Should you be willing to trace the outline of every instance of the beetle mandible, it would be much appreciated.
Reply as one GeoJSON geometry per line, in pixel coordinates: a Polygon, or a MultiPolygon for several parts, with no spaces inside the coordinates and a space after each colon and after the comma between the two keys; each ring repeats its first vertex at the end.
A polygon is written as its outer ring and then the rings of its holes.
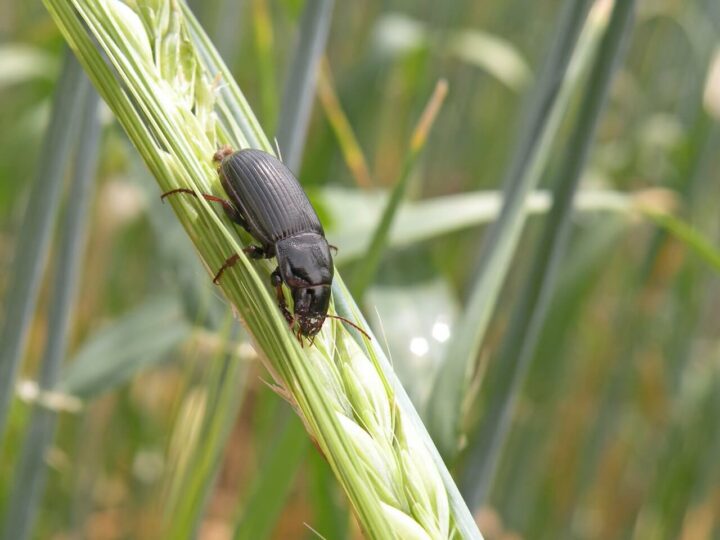
{"type": "MultiPolygon", "coordinates": [[[[294,175],[279,159],[261,150],[249,149],[234,151],[228,145],[215,152],[214,160],[218,165],[220,180],[229,200],[207,194],[199,194],[208,201],[220,203],[229,219],[243,227],[260,245],[247,246],[243,251],[250,257],[256,259],[276,257],[278,265],[271,275],[271,284],[275,289],[279,308],[292,328],[297,321],[297,337],[305,336],[312,339],[321,329],[326,317],[338,318],[350,324],[367,336],[364,331],[348,320],[328,313],[334,268],[331,252],[318,216],[294,175]],[[287,308],[282,288],[283,283],[289,287],[294,303],[294,314],[287,308]]],[[[213,281],[217,284],[223,273],[240,259],[235,254],[228,258],[215,275],[213,281]]],[[[197,197],[197,193],[185,188],[180,188],[163,193],[162,199],[174,193],[187,193],[197,197]]]]}

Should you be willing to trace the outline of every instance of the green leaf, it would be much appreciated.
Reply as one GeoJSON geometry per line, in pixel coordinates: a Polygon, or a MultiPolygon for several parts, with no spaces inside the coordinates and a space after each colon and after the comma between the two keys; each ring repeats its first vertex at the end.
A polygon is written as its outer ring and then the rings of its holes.
{"type": "MultiPolygon", "coordinates": [[[[414,202],[406,202],[400,206],[389,232],[387,247],[400,248],[444,235],[493,222],[498,217],[502,204],[502,193],[497,191],[480,191],[440,197],[414,202]]],[[[340,248],[334,259],[339,264],[355,261],[368,250],[371,232],[378,221],[388,195],[382,193],[369,193],[362,191],[337,188],[326,188],[322,193],[322,197],[337,229],[328,231],[329,242],[340,248]],[[357,216],[352,220],[343,219],[351,212],[357,216]]],[[[626,215],[634,214],[633,199],[635,195],[609,190],[581,190],[575,200],[575,211],[581,214],[604,212],[618,213],[626,215]]],[[[530,215],[541,215],[547,213],[552,203],[552,197],[548,191],[534,191],[526,198],[526,212],[530,215]]]]}

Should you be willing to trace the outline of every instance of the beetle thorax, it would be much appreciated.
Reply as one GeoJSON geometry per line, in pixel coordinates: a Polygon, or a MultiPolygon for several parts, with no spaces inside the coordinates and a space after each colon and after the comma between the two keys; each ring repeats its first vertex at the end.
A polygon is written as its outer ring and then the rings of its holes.
{"type": "Polygon", "coordinates": [[[275,246],[276,256],[283,281],[291,288],[310,287],[322,285],[331,285],[333,276],[333,265],[329,247],[327,241],[322,235],[315,233],[304,233],[278,241],[275,246]]]}

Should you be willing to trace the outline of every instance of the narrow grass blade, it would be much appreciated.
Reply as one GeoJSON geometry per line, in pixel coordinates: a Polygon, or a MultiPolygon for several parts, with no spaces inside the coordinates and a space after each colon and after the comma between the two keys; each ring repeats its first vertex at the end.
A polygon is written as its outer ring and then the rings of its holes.
{"type": "Polygon", "coordinates": [[[704,261],[712,267],[716,272],[720,272],[720,251],[705,236],[690,225],[677,217],[666,213],[659,213],[651,211],[645,211],[644,213],[659,226],[682,242],[704,261]]]}
{"type": "Polygon", "coordinates": [[[537,186],[562,117],[568,107],[577,75],[587,60],[587,49],[592,45],[591,40],[585,40],[585,46],[576,48],[575,45],[592,2],[568,0],[564,4],[550,54],[533,93],[520,132],[520,137],[504,185],[505,200],[499,217],[485,236],[479,257],[481,267],[472,289],[465,313],[461,318],[461,323],[437,374],[427,409],[428,428],[444,456],[452,457],[457,450],[461,405],[471,373],[526,219],[525,204],[526,196],[537,186]],[[572,53],[574,60],[573,75],[565,76],[572,53]]]}
{"type": "MultiPolygon", "coordinates": [[[[57,381],[65,354],[73,304],[79,283],[80,265],[87,229],[86,224],[93,183],[97,164],[100,130],[97,94],[86,85],[81,95],[82,103],[81,116],[82,120],[80,141],[77,146],[74,175],[69,193],[62,240],[56,265],[48,323],[48,335],[39,375],[39,387],[41,391],[53,389],[57,381]]],[[[57,413],[36,405],[33,410],[16,473],[13,490],[5,517],[4,538],[22,540],[30,536],[44,489],[47,472],[44,457],[54,437],[57,413]]]]}
{"type": "MultiPolygon", "coordinates": [[[[619,219],[597,217],[596,223],[578,229],[577,242],[573,243],[573,255],[562,268],[553,300],[550,305],[531,366],[527,384],[523,389],[523,396],[545,395],[548,400],[544,404],[550,412],[539,417],[531,430],[519,430],[521,441],[508,439],[492,489],[492,506],[510,509],[504,518],[515,522],[532,520],[535,515],[540,519],[544,512],[542,503],[548,492],[541,487],[547,469],[546,455],[539,449],[554,442],[547,440],[556,437],[554,429],[562,430],[556,419],[562,415],[562,403],[572,391],[576,379],[568,375],[578,368],[577,356],[573,347],[577,342],[577,325],[568,325],[567,321],[583,320],[594,297],[602,287],[608,264],[627,235],[627,226],[619,219]]],[[[493,373],[487,373],[488,381],[493,373]]],[[[480,400],[485,395],[480,392],[480,400]]]]}
{"type": "Polygon", "coordinates": [[[335,85],[327,56],[320,62],[318,81],[318,97],[323,108],[328,121],[337,139],[346,164],[353,176],[357,185],[363,188],[371,188],[373,183],[366,159],[349,121],[343,109],[335,89],[335,85]]]}
{"type": "Polygon", "coordinates": [[[226,444],[236,422],[239,410],[244,399],[248,362],[234,354],[228,355],[224,353],[219,357],[213,358],[208,367],[207,381],[200,390],[187,391],[189,408],[198,409],[198,400],[204,404],[201,408],[203,412],[202,425],[193,441],[189,440],[186,429],[186,417],[178,416],[170,452],[179,458],[174,461],[178,464],[171,468],[170,477],[171,484],[165,506],[168,528],[165,534],[168,538],[192,538],[197,536],[205,508],[211,496],[226,444]],[[190,459],[184,459],[191,451],[190,459]]]}
{"type": "Polygon", "coordinates": [[[309,121],[318,73],[319,62],[325,48],[331,22],[334,0],[307,0],[299,29],[299,40],[296,53],[284,89],[280,120],[277,133],[277,138],[283,160],[292,171],[299,171],[309,121]]]}
{"type": "Polygon", "coordinates": [[[140,371],[150,367],[167,358],[167,353],[188,338],[192,328],[184,318],[181,306],[174,296],[153,298],[125,315],[108,327],[104,328],[87,340],[71,361],[58,386],[58,391],[84,398],[92,398],[125,383],[140,371]]]}
{"type": "Polygon", "coordinates": [[[29,324],[35,305],[57,211],[68,157],[76,134],[80,107],[89,84],[80,66],[71,53],[67,51],[61,77],[56,90],[51,117],[43,143],[42,157],[37,169],[24,218],[17,240],[15,256],[4,302],[4,318],[0,332],[0,442],[2,439],[12,397],[16,374],[22,358],[29,324]]]}
{"type": "Polygon", "coordinates": [[[270,19],[268,0],[254,0],[250,1],[253,27],[258,64],[259,68],[257,78],[260,95],[260,117],[265,126],[275,126],[277,111],[277,85],[275,71],[274,48],[274,39],[272,23],[270,19]]]}
{"type": "Polygon", "coordinates": [[[267,456],[263,461],[252,488],[250,498],[244,506],[242,516],[236,527],[234,536],[235,540],[251,540],[261,538],[269,538],[281,512],[290,489],[294,483],[295,475],[310,446],[302,423],[294,416],[286,416],[285,425],[273,439],[267,452],[267,456]]]}
{"type": "MultiPolygon", "coordinates": [[[[478,191],[404,203],[398,210],[397,215],[390,228],[386,247],[399,248],[489,223],[497,219],[502,205],[502,193],[497,191],[478,191]]],[[[339,228],[327,233],[330,243],[343,247],[333,259],[340,265],[357,260],[368,250],[372,232],[381,215],[383,209],[387,204],[387,197],[383,194],[367,194],[354,191],[333,189],[323,191],[323,199],[339,228]],[[341,218],[352,211],[362,215],[346,225],[341,218]]],[[[644,192],[625,193],[607,190],[583,190],[577,194],[574,203],[575,212],[583,215],[599,213],[615,214],[628,217],[638,215],[635,201],[644,192]]],[[[545,215],[552,204],[552,195],[546,191],[534,191],[526,198],[526,211],[529,215],[545,215]]],[[[666,207],[656,206],[657,211],[661,211],[666,207]]]]}
{"type": "Polygon", "coordinates": [[[627,36],[631,28],[635,6],[633,1],[627,0],[616,4],[601,44],[580,106],[578,119],[571,135],[555,190],[555,199],[536,252],[530,274],[520,295],[521,301],[516,307],[497,362],[496,376],[485,381],[484,387],[488,393],[488,405],[486,415],[469,449],[461,486],[464,497],[472,508],[477,508],[484,501],[491,486],[501,451],[506,440],[515,406],[533,356],[571,230],[573,200],[591,147],[598,122],[627,36]]]}
{"type": "Polygon", "coordinates": [[[416,161],[425,145],[431,127],[447,94],[447,84],[446,80],[440,80],[436,85],[435,89],[413,132],[409,148],[400,177],[393,187],[391,194],[380,220],[374,232],[368,249],[354,275],[352,286],[353,293],[361,301],[368,286],[372,283],[388,240],[389,232],[400,205],[405,195],[416,161]]]}

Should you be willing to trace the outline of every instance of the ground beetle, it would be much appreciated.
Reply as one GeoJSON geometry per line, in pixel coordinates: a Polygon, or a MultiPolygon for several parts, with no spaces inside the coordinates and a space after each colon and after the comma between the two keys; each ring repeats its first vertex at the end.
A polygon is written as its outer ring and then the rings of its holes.
{"type": "MultiPolygon", "coordinates": [[[[277,257],[278,266],[271,275],[271,282],[276,291],[278,305],[291,327],[297,322],[297,338],[302,342],[302,336],[313,338],[320,330],[326,317],[340,318],[368,336],[353,323],[341,317],[328,314],[334,268],[329,245],[318,217],[296,178],[282,162],[271,154],[255,149],[246,149],[235,152],[227,145],[214,154],[221,183],[230,200],[207,194],[200,194],[208,201],[220,203],[231,220],[245,228],[260,245],[247,247],[243,251],[254,259],[277,257]],[[283,282],[289,287],[294,301],[294,314],[289,312],[282,289],[283,282]]],[[[239,255],[235,254],[228,258],[216,274],[213,281],[217,283],[224,271],[239,261],[239,255]]],[[[192,190],[182,188],[163,193],[162,198],[175,193],[187,193],[197,196],[192,190]]]]}

